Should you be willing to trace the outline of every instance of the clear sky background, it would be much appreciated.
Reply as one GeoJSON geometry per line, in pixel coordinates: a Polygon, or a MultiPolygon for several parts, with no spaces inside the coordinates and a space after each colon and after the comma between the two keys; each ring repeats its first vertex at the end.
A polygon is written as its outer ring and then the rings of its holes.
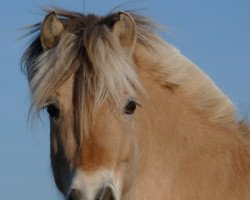
{"type": "Polygon", "coordinates": [[[6,0],[1,0],[0,5],[0,199],[9,200],[31,200],[60,199],[53,182],[49,164],[49,133],[48,122],[45,118],[32,129],[27,122],[29,99],[28,86],[25,77],[19,69],[19,62],[28,40],[22,40],[18,38],[24,34],[16,29],[43,20],[39,6],[54,5],[82,12],[93,12],[97,14],[105,14],[118,5],[127,2],[131,2],[120,8],[138,10],[143,14],[166,26],[168,31],[161,34],[163,38],[176,46],[189,58],[207,73],[233,102],[239,110],[239,116],[246,117],[250,112],[250,0],[244,0],[150,0],[129,1],[113,0],[60,0],[20,0],[16,1],[6,0]]]}

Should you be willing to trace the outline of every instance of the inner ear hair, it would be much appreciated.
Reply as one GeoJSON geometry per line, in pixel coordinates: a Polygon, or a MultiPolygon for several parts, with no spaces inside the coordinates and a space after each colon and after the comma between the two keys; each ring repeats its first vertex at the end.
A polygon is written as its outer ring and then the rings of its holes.
{"type": "Polygon", "coordinates": [[[115,20],[112,30],[113,34],[117,36],[122,46],[128,50],[130,52],[132,52],[134,48],[136,41],[136,35],[137,31],[136,30],[136,26],[135,22],[133,18],[129,13],[123,12],[119,12],[117,15],[117,19],[115,18],[116,22],[115,20]]]}
{"type": "Polygon", "coordinates": [[[60,38],[61,34],[64,29],[64,27],[60,20],[58,18],[57,20],[56,13],[54,12],[50,12],[45,18],[42,24],[41,29],[41,35],[40,37],[42,46],[45,51],[52,48],[56,46],[60,38]]]}

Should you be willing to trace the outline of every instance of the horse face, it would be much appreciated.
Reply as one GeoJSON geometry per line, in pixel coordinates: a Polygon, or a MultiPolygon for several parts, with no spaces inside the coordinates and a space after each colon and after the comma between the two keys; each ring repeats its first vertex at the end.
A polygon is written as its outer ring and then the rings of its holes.
{"type": "Polygon", "coordinates": [[[100,199],[120,199],[123,188],[129,185],[124,184],[131,166],[135,159],[135,136],[132,124],[133,114],[137,105],[132,95],[140,85],[134,70],[132,55],[136,44],[136,30],[135,23],[130,14],[121,12],[102,19],[91,15],[81,16],[81,20],[69,19],[70,23],[66,23],[64,17],[60,18],[53,12],[47,15],[41,26],[41,32],[38,44],[41,55],[36,63],[39,70],[33,70],[34,73],[30,73],[31,81],[31,89],[34,93],[35,101],[40,109],[46,104],[51,124],[51,163],[56,184],[59,190],[65,194],[70,200],[76,200],[85,199],[89,200],[100,199]],[[42,74],[47,69],[48,73],[42,74]],[[44,83],[40,85],[42,79],[44,83]]]}
{"type": "Polygon", "coordinates": [[[74,107],[72,104],[72,94],[73,80],[69,79],[65,84],[61,86],[55,96],[50,99],[54,100],[46,107],[49,114],[51,123],[51,163],[56,184],[59,190],[63,193],[70,199],[119,199],[121,195],[125,180],[128,173],[134,165],[135,155],[135,137],[133,123],[134,114],[136,107],[136,101],[130,98],[125,98],[124,103],[120,108],[116,109],[106,100],[96,113],[92,124],[89,128],[89,131],[82,136],[76,132],[74,127],[81,126],[73,121],[73,111],[74,107]]]}

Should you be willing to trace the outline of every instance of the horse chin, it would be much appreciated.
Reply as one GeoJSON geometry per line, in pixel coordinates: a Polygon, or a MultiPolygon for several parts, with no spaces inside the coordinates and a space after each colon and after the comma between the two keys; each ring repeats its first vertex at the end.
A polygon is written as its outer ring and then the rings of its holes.
{"type": "Polygon", "coordinates": [[[119,200],[120,198],[120,192],[119,185],[120,185],[117,180],[114,180],[114,175],[115,174],[110,171],[106,170],[100,170],[93,172],[84,172],[80,170],[76,170],[78,171],[73,172],[71,180],[70,186],[67,190],[66,200],[119,200]]]}

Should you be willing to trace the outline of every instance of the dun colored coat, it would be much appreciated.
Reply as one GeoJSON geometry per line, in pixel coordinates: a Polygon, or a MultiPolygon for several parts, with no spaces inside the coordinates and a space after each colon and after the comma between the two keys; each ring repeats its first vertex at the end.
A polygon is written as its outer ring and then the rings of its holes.
{"type": "Polygon", "coordinates": [[[181,54],[177,49],[160,39],[154,31],[157,26],[145,17],[131,12],[117,12],[105,16],[87,15],[55,8],[55,12],[49,11],[44,21],[33,26],[31,32],[37,35],[25,52],[22,62],[29,81],[32,98],[32,110],[37,113],[44,108],[48,111],[51,127],[51,163],[56,185],[68,200],[250,200],[250,149],[249,128],[246,122],[237,122],[235,115],[235,109],[231,102],[199,68],[181,54]]]}

